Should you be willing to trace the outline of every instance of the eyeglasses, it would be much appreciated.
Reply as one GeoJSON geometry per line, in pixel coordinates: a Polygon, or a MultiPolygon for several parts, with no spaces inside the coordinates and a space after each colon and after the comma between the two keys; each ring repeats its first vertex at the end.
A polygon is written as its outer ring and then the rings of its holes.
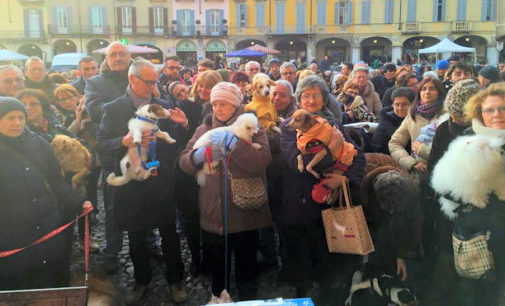
{"type": "Polygon", "coordinates": [[[13,84],[14,83],[22,83],[24,80],[24,78],[18,77],[17,78],[13,78],[5,79],[2,81],[4,84],[8,86],[13,84]]]}
{"type": "Polygon", "coordinates": [[[28,68],[28,71],[33,72],[43,72],[46,70],[43,68],[28,68]]]}
{"type": "Polygon", "coordinates": [[[281,75],[286,76],[290,75],[294,75],[296,73],[294,72],[285,72],[281,73],[281,75]]]}
{"type": "Polygon", "coordinates": [[[180,70],[181,67],[179,66],[167,66],[166,68],[170,70],[180,70]]]}
{"type": "Polygon", "coordinates": [[[157,82],[157,80],[147,80],[140,78],[142,77],[135,76],[135,77],[143,82],[144,82],[144,84],[148,86],[152,86],[156,84],[157,82]]]}
{"type": "Polygon", "coordinates": [[[501,106],[497,108],[488,108],[482,109],[482,113],[486,115],[494,115],[496,111],[497,112],[500,114],[505,114],[505,106],[501,106]]]}
{"type": "Polygon", "coordinates": [[[70,97],[61,98],[57,99],[59,103],[60,102],[65,102],[70,101],[76,97],[77,96],[68,96],[70,97]]]}
{"type": "Polygon", "coordinates": [[[301,95],[300,99],[303,100],[308,100],[312,99],[315,100],[323,98],[321,94],[312,94],[314,95],[307,94],[303,94],[305,95],[301,95]]]}
{"type": "Polygon", "coordinates": [[[359,92],[347,91],[344,93],[349,96],[355,97],[355,96],[359,95],[359,92]]]}

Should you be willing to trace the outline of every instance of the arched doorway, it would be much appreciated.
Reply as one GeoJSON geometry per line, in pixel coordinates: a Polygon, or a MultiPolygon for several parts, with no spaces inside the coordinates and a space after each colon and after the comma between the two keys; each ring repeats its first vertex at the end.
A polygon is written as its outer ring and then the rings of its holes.
{"type": "Polygon", "coordinates": [[[236,50],[239,50],[247,48],[256,44],[258,44],[266,47],[266,43],[260,40],[250,39],[246,39],[248,40],[243,40],[237,43],[236,46],[236,50]]]}
{"type": "Polygon", "coordinates": [[[181,63],[187,66],[194,65],[197,63],[197,50],[196,46],[193,41],[187,40],[181,40],[176,46],[176,54],[179,59],[181,63]]]}
{"type": "Polygon", "coordinates": [[[225,53],[226,53],[226,48],[225,43],[220,40],[210,40],[205,46],[205,57],[214,61],[218,59],[222,59],[223,58],[225,53]]]}
{"type": "Polygon", "coordinates": [[[281,52],[281,55],[279,55],[279,59],[282,61],[296,60],[300,58],[302,63],[306,61],[307,51],[307,46],[305,42],[295,39],[289,39],[285,38],[278,41],[275,45],[275,49],[281,52]]]}
{"type": "Polygon", "coordinates": [[[18,52],[27,56],[36,56],[42,59],[43,59],[43,54],[41,48],[33,44],[24,44],[18,48],[18,52]]]}
{"type": "Polygon", "coordinates": [[[70,41],[72,40],[60,39],[62,40],[58,40],[53,43],[53,56],[58,54],[65,53],[73,53],[77,52],[77,47],[74,42],[70,41]]]}
{"type": "Polygon", "coordinates": [[[322,61],[324,58],[324,56],[328,56],[330,63],[338,63],[345,62],[350,60],[350,43],[344,39],[334,38],[325,39],[320,41],[316,44],[316,58],[318,62],[322,61]]]}
{"type": "Polygon", "coordinates": [[[505,62],[505,36],[503,36],[501,37],[496,39],[497,41],[502,43],[502,48],[499,53],[499,61],[500,63],[505,62]]]}
{"type": "Polygon", "coordinates": [[[149,53],[134,55],[132,56],[140,56],[145,59],[150,61],[154,64],[163,64],[163,54],[162,50],[155,46],[151,44],[143,43],[139,43],[138,46],[142,46],[154,49],[158,50],[157,51],[157,53],[149,53]]]}
{"type": "Polygon", "coordinates": [[[90,55],[91,55],[94,50],[100,49],[108,46],[109,44],[110,43],[105,40],[101,39],[97,39],[90,41],[87,45],[87,54],[90,55]]]}
{"type": "MultiPolygon", "coordinates": [[[[417,36],[408,39],[404,41],[403,46],[403,57],[407,56],[411,58],[413,61],[417,61],[418,54],[418,50],[424,48],[431,47],[441,41],[437,38],[426,36],[417,36]]],[[[435,61],[436,56],[432,54],[421,54],[419,60],[424,61],[428,61],[432,62],[435,61]]]]}
{"type": "Polygon", "coordinates": [[[361,42],[361,59],[365,62],[370,66],[373,66],[376,60],[383,63],[390,62],[392,53],[392,42],[388,39],[381,37],[371,37],[366,39],[361,42]]]}
{"type": "MultiPolygon", "coordinates": [[[[454,40],[455,43],[462,46],[475,48],[476,53],[476,57],[478,62],[486,60],[487,56],[487,47],[488,43],[486,39],[480,36],[472,35],[464,35],[454,40]]],[[[473,62],[473,54],[467,53],[458,54],[462,60],[469,62],[473,62]]]]}

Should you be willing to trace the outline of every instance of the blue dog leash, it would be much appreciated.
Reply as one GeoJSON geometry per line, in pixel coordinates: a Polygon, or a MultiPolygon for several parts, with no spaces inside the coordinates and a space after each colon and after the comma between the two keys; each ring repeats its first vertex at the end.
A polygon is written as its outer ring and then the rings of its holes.
{"type": "MultiPolygon", "coordinates": [[[[228,202],[228,185],[227,172],[228,168],[227,157],[227,149],[225,146],[224,151],[224,223],[223,221],[224,237],[225,258],[224,262],[225,264],[224,271],[224,279],[225,288],[229,293],[228,282],[228,226],[227,208],[228,202]]],[[[227,143],[227,135],[225,135],[224,142],[227,143]]]]}
{"type": "MultiPolygon", "coordinates": [[[[152,168],[156,168],[154,174],[153,172],[153,176],[157,176],[157,167],[158,169],[160,164],[159,162],[156,158],[156,142],[152,139],[149,144],[149,148],[147,154],[150,155],[151,162],[145,163],[142,159],[141,149],[141,145],[137,143],[137,149],[142,165],[145,170],[148,170],[152,168]]],[[[136,115],[136,119],[154,124],[156,124],[157,120],[155,120],[145,117],[138,115],[136,115]]],[[[154,135],[159,129],[156,128],[151,130],[151,136],[155,136],[154,135]]]]}

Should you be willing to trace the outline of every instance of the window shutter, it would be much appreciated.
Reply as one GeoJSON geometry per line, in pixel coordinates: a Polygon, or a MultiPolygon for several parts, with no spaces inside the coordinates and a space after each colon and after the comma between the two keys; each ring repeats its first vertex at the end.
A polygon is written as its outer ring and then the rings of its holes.
{"type": "Polygon", "coordinates": [[[218,13],[219,17],[218,23],[219,25],[219,30],[220,34],[223,34],[224,28],[224,22],[223,24],[224,16],[224,10],[222,9],[220,9],[218,10],[219,14],[218,13]]]}
{"type": "Polygon", "coordinates": [[[183,23],[182,16],[182,10],[177,10],[176,12],[177,28],[176,30],[178,35],[180,35],[182,32],[182,21],[183,23]]]}
{"type": "Polygon", "coordinates": [[[206,35],[210,35],[211,33],[211,10],[208,9],[205,11],[206,15],[206,35]]]}
{"type": "Polygon", "coordinates": [[[169,33],[169,26],[168,20],[169,22],[168,13],[168,8],[164,7],[163,10],[163,25],[164,29],[163,31],[165,35],[169,33]]]}
{"type": "Polygon", "coordinates": [[[407,17],[407,22],[416,22],[417,9],[417,5],[416,0],[408,0],[407,17]]]}
{"type": "Polygon", "coordinates": [[[93,8],[95,7],[91,6],[87,8],[87,15],[88,29],[89,33],[93,33],[93,15],[92,17],[93,8]]]}
{"type": "MultiPolygon", "coordinates": [[[[69,33],[73,33],[72,24],[72,16],[71,7],[67,7],[67,24],[69,33]]],[[[78,33],[80,32],[80,28],[77,32],[78,33]]]]}
{"type": "Polygon", "coordinates": [[[482,6],[481,17],[481,21],[486,21],[487,8],[487,4],[488,0],[482,0],[482,6]]]}
{"type": "Polygon", "coordinates": [[[195,35],[195,23],[194,14],[194,10],[191,10],[189,11],[190,15],[190,31],[191,35],[195,35]]]}
{"type": "Polygon", "coordinates": [[[236,19],[235,23],[236,21],[236,26],[237,28],[241,28],[240,17],[240,5],[238,4],[236,4],[235,9],[236,19]]]}
{"type": "Polygon", "coordinates": [[[55,32],[59,31],[58,30],[58,6],[53,6],[52,9],[52,19],[51,17],[52,25],[52,30],[55,32]]]}
{"type": "Polygon", "coordinates": [[[25,37],[29,38],[30,36],[30,31],[29,14],[29,9],[24,9],[24,27],[25,37]]]}
{"type": "Polygon", "coordinates": [[[457,6],[457,21],[465,21],[466,19],[467,0],[458,0],[457,6]]]}
{"type": "Polygon", "coordinates": [[[362,1],[362,24],[369,24],[370,22],[370,1],[362,1]]]}
{"type": "Polygon", "coordinates": [[[130,7],[131,11],[132,25],[132,33],[136,33],[137,32],[137,28],[136,11],[136,7],[130,7]]]}
{"type": "Polygon", "coordinates": [[[446,20],[446,12],[447,4],[447,0],[443,0],[442,3],[442,13],[441,20],[444,21],[446,20]]]}
{"type": "Polygon", "coordinates": [[[347,22],[347,24],[352,24],[353,20],[353,3],[351,2],[346,3],[348,4],[347,22]]]}
{"type": "Polygon", "coordinates": [[[439,21],[438,20],[438,1],[440,0],[433,0],[433,22],[439,21]]]}
{"type": "Polygon", "coordinates": [[[149,23],[149,33],[153,34],[154,32],[154,9],[153,7],[149,7],[148,9],[149,23]]]}
{"type": "Polygon", "coordinates": [[[246,5],[244,5],[245,22],[245,26],[247,27],[249,26],[248,19],[248,6],[246,5]]]}
{"type": "Polygon", "coordinates": [[[339,14],[340,10],[340,3],[338,2],[335,3],[334,15],[335,21],[334,19],[334,24],[339,24],[340,16],[339,14]]]}
{"type": "Polygon", "coordinates": [[[497,7],[497,1],[495,0],[490,0],[492,1],[491,6],[491,15],[490,13],[491,20],[496,21],[497,7]]]}
{"type": "Polygon", "coordinates": [[[123,25],[122,20],[122,7],[117,7],[116,11],[117,21],[118,32],[121,34],[122,34],[123,25]]]}
{"type": "Polygon", "coordinates": [[[45,37],[44,23],[43,18],[43,10],[41,9],[38,10],[39,24],[39,37],[42,39],[46,38],[45,37]]]}

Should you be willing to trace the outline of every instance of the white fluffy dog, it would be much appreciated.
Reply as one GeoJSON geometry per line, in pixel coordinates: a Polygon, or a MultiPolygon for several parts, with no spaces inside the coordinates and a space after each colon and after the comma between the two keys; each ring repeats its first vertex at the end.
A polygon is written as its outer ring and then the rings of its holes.
{"type": "Polygon", "coordinates": [[[500,200],[505,200],[505,158],[501,147],[505,144],[505,139],[493,137],[475,135],[473,136],[463,136],[459,137],[452,142],[444,156],[440,159],[434,169],[431,181],[431,185],[437,193],[441,194],[440,201],[443,211],[450,219],[454,219],[458,215],[453,211],[462,203],[467,203],[480,208],[486,207],[490,193],[494,192],[500,200]],[[443,196],[445,194],[449,194],[452,198],[460,203],[455,202],[443,196]]]}
{"type": "Polygon", "coordinates": [[[122,176],[116,176],[112,172],[107,178],[107,183],[113,186],[120,186],[126,184],[133,179],[134,180],[141,181],[147,179],[153,172],[157,168],[153,167],[145,170],[141,162],[147,160],[147,156],[148,146],[141,146],[141,157],[139,154],[137,145],[141,143],[142,139],[142,135],[144,131],[153,131],[155,136],[160,139],[162,139],[169,143],[175,143],[176,141],[166,132],[160,131],[156,124],[157,119],[165,119],[170,117],[169,111],[157,104],[149,104],[143,106],[136,111],[136,117],[131,119],[128,123],[128,127],[133,136],[133,141],[136,146],[130,147],[126,154],[120,162],[120,165],[122,176]]]}
{"type": "MultiPolygon", "coordinates": [[[[257,143],[252,143],[252,138],[258,130],[258,119],[254,114],[250,113],[245,113],[240,115],[234,123],[229,126],[220,127],[210,130],[205,133],[197,140],[193,146],[193,149],[198,149],[202,147],[208,147],[212,145],[211,140],[211,135],[216,132],[221,131],[231,131],[235,136],[248,142],[252,145],[254,149],[259,150],[261,147],[261,145],[257,143]]],[[[216,161],[211,163],[211,169],[204,165],[204,167],[197,174],[197,181],[200,186],[204,186],[206,179],[206,174],[211,174],[213,169],[220,163],[216,161]]]]}

